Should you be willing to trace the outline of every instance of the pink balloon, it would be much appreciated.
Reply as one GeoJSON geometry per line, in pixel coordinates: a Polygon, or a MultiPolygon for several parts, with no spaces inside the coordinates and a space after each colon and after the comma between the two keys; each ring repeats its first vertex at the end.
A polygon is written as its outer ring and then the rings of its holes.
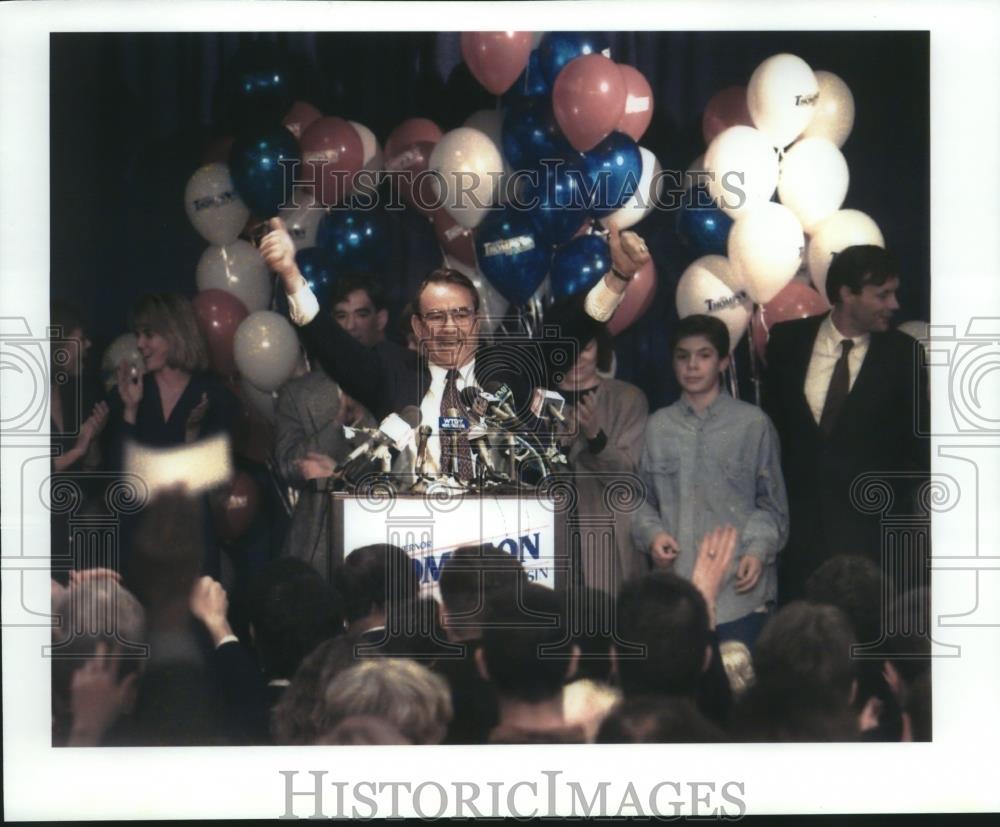
{"type": "Polygon", "coordinates": [[[510,88],[527,65],[532,49],[533,36],[531,32],[490,31],[488,32],[463,32],[460,39],[462,56],[473,76],[490,92],[495,95],[502,95],[510,88]]]}
{"type": "Polygon", "coordinates": [[[476,267],[475,248],[472,232],[466,229],[456,222],[444,207],[440,207],[431,213],[432,224],[442,250],[450,257],[470,267],[476,267]]]}
{"type": "Polygon", "coordinates": [[[283,119],[283,123],[297,139],[301,139],[302,135],[311,124],[322,117],[322,113],[314,106],[304,101],[296,101],[283,119]]]}
{"type": "Polygon", "coordinates": [[[626,329],[647,312],[652,303],[655,296],[657,285],[657,276],[654,263],[651,258],[636,274],[625,292],[624,298],[607,324],[607,329],[612,336],[616,336],[626,329]]]}
{"type": "Polygon", "coordinates": [[[626,99],[625,110],[615,129],[628,135],[638,142],[646,131],[652,119],[653,109],[653,97],[651,88],[645,76],[632,66],[624,64],[618,64],[626,85],[626,99]]]}
{"type": "Polygon", "coordinates": [[[210,363],[213,370],[222,377],[231,377],[237,373],[233,350],[235,333],[240,324],[248,316],[248,311],[244,303],[233,294],[219,289],[208,289],[200,292],[193,298],[192,303],[198,325],[208,345],[210,363]]]}
{"type": "Polygon", "coordinates": [[[601,54],[589,54],[571,60],[556,77],[552,97],[554,115],[561,129],[571,145],[578,151],[585,152],[592,149],[615,129],[625,112],[627,89],[625,80],[619,66],[601,54]]]}
{"type": "Polygon", "coordinates": [[[422,143],[428,143],[433,147],[441,138],[443,134],[441,129],[431,120],[424,118],[411,118],[398,125],[389,136],[384,146],[384,155],[387,167],[404,151],[413,144],[422,143]]]}
{"type": "MultiPolygon", "coordinates": [[[[312,181],[315,186],[315,202],[325,207],[343,203],[352,190],[353,176],[362,168],[364,159],[363,144],[357,131],[348,121],[338,117],[322,117],[311,124],[303,133],[300,144],[306,169],[312,169],[312,181]]],[[[303,177],[309,178],[308,170],[303,177]]]]}
{"type": "Polygon", "coordinates": [[[793,279],[770,301],[756,308],[751,325],[753,345],[758,356],[764,361],[770,328],[781,322],[810,317],[826,313],[830,308],[829,302],[809,284],[793,279]]]}
{"type": "Polygon", "coordinates": [[[742,125],[753,127],[753,123],[747,105],[747,91],[745,86],[730,86],[713,95],[706,106],[703,115],[702,130],[706,145],[710,144],[713,139],[724,130],[733,126],[742,125]]]}

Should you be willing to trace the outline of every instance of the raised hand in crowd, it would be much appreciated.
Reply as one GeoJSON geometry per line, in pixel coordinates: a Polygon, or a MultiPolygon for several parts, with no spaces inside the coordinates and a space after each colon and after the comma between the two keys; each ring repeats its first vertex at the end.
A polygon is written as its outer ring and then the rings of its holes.
{"type": "Polygon", "coordinates": [[[603,424],[597,409],[596,394],[583,395],[575,406],[580,430],[588,440],[595,439],[602,429],[603,424]]]}
{"type": "Polygon", "coordinates": [[[134,671],[119,681],[118,676],[121,661],[111,654],[106,643],[100,642],[96,646],[95,655],[73,674],[71,693],[72,726],[67,746],[96,746],[122,713],[127,712],[134,700],[134,692],[139,673],[134,671]]]}
{"type": "Polygon", "coordinates": [[[728,525],[724,527],[719,527],[706,534],[700,545],[691,577],[691,581],[702,594],[708,607],[711,628],[715,628],[715,609],[716,601],[724,579],[730,568],[739,536],[738,531],[732,526],[728,525]]]}
{"type": "Polygon", "coordinates": [[[91,446],[103,430],[107,422],[109,410],[109,405],[102,401],[95,404],[91,414],[80,426],[78,437],[72,448],[62,455],[54,459],[54,466],[56,471],[62,471],[86,456],[91,446]]]}
{"type": "Polygon", "coordinates": [[[234,634],[227,619],[228,609],[228,597],[223,585],[209,576],[203,576],[194,583],[190,597],[190,611],[205,626],[211,637],[214,645],[218,646],[225,638],[234,634]]]}
{"type": "Polygon", "coordinates": [[[608,239],[612,261],[612,267],[621,275],[608,281],[608,286],[616,292],[624,292],[627,282],[622,279],[630,280],[651,258],[648,248],[643,239],[632,231],[620,232],[614,220],[607,223],[608,233],[608,239]]]}
{"type": "Polygon", "coordinates": [[[263,238],[260,244],[259,250],[262,257],[270,269],[280,276],[287,293],[294,293],[301,284],[301,277],[295,259],[295,246],[282,219],[275,217],[270,219],[269,226],[270,230],[263,238]]]}
{"type": "Polygon", "coordinates": [[[127,423],[135,425],[139,405],[143,397],[143,385],[142,374],[136,370],[132,364],[126,360],[122,360],[116,369],[117,389],[124,405],[124,418],[127,423]]]}
{"type": "Polygon", "coordinates": [[[185,442],[190,443],[197,440],[200,433],[201,424],[209,408],[209,402],[207,394],[203,393],[200,401],[190,412],[186,421],[185,428],[185,442]]]}
{"type": "Polygon", "coordinates": [[[668,568],[672,566],[679,553],[679,546],[676,540],[668,532],[661,532],[652,539],[650,546],[650,550],[653,566],[657,568],[668,568]]]}

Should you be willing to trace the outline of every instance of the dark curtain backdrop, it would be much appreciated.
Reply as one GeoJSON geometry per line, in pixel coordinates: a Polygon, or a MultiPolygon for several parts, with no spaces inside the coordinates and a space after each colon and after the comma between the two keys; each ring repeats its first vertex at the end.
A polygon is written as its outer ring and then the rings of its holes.
{"type": "MultiPolygon", "coordinates": [[[[195,266],[206,244],[189,225],[183,209],[183,191],[211,139],[230,131],[225,85],[226,66],[241,45],[259,37],[279,43],[292,57],[299,96],[327,113],[362,122],[383,142],[393,127],[407,117],[427,116],[446,130],[460,125],[473,110],[496,107],[496,99],[478,87],[462,66],[457,33],[362,33],[96,34],[53,34],[51,40],[51,280],[53,297],[75,301],[89,317],[97,352],[124,329],[127,309],[142,293],[160,291],[195,292],[195,266]]],[[[929,318],[929,35],[925,32],[616,32],[611,37],[613,59],[636,66],[649,79],[655,95],[655,120],[640,143],[656,153],[664,168],[684,170],[703,150],[700,115],[711,95],[730,84],[746,84],[754,68],[771,54],[790,52],[843,78],[855,95],[855,128],[843,149],[852,176],[845,207],[860,209],[875,218],[902,267],[901,320],[929,318]]],[[[660,289],[650,313],[616,340],[620,377],[643,387],[654,410],[678,396],[667,354],[667,337],[676,318],[673,297],[678,279],[693,257],[674,238],[672,213],[655,212],[635,228],[649,241],[658,270],[660,289]]],[[[441,260],[429,222],[410,211],[391,215],[392,266],[387,279],[395,306],[402,304],[421,275],[441,260]]],[[[742,395],[750,393],[744,344],[738,363],[742,395]]]]}

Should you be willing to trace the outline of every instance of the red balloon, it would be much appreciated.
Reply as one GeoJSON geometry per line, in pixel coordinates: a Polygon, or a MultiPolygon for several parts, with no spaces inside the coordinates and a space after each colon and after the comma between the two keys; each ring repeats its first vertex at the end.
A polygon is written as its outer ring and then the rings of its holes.
{"type": "MultiPolygon", "coordinates": [[[[315,202],[327,207],[343,203],[352,190],[353,176],[362,169],[364,158],[362,141],[357,131],[348,121],[338,117],[322,117],[311,124],[304,132],[301,139],[301,150],[306,169],[312,168],[312,181],[316,188],[315,202]]],[[[303,177],[310,178],[308,171],[303,177]]]]}
{"type": "Polygon", "coordinates": [[[434,210],[429,207],[440,202],[434,187],[434,177],[426,174],[430,157],[435,145],[429,142],[421,141],[406,147],[391,160],[385,162],[385,169],[390,172],[399,171],[402,175],[392,178],[394,188],[397,187],[404,201],[414,207],[432,221],[434,210]]]}
{"type": "Polygon", "coordinates": [[[625,110],[615,130],[629,135],[633,140],[638,141],[646,131],[652,119],[653,109],[653,99],[652,90],[645,76],[632,66],[624,64],[618,64],[626,85],[626,97],[625,110]]]}
{"type": "Polygon", "coordinates": [[[282,121],[296,139],[301,139],[302,135],[311,124],[322,117],[322,113],[313,105],[303,101],[296,101],[282,121]]]}
{"type": "Polygon", "coordinates": [[[389,136],[385,144],[384,153],[387,169],[392,161],[405,150],[414,144],[421,143],[428,143],[433,147],[441,138],[443,134],[441,129],[431,120],[424,118],[411,118],[398,125],[389,136]]]}
{"type": "Polygon", "coordinates": [[[612,336],[616,336],[630,326],[644,314],[652,304],[657,288],[657,276],[654,263],[651,258],[635,275],[624,294],[624,298],[607,324],[607,329],[612,336]]]}
{"type": "Polygon", "coordinates": [[[443,251],[450,257],[470,267],[476,267],[475,249],[474,240],[471,232],[457,223],[443,206],[431,212],[431,219],[436,236],[443,251]]]}
{"type": "Polygon", "coordinates": [[[230,150],[234,140],[233,136],[223,136],[212,139],[205,150],[202,163],[207,164],[215,162],[219,163],[228,164],[230,150]]]}
{"type": "Polygon", "coordinates": [[[764,362],[770,327],[781,322],[821,315],[831,309],[827,299],[811,286],[793,278],[770,302],[756,307],[751,324],[751,336],[754,348],[761,361],[764,362]]]}
{"type": "Polygon", "coordinates": [[[754,126],[747,104],[747,91],[745,86],[732,86],[724,89],[712,96],[703,112],[702,129],[704,138],[707,146],[719,134],[726,129],[738,125],[754,126]]]}
{"type": "Polygon", "coordinates": [[[233,446],[237,455],[262,464],[266,462],[269,456],[271,447],[274,443],[273,427],[245,400],[239,381],[230,376],[224,384],[239,401],[239,413],[233,429],[233,446]]]}
{"type": "Polygon", "coordinates": [[[258,511],[260,498],[258,486],[247,472],[240,470],[234,476],[228,492],[215,511],[216,531],[225,542],[233,542],[240,538],[250,527],[258,511]]]}
{"type": "Polygon", "coordinates": [[[624,114],[627,94],[625,80],[619,66],[601,54],[589,54],[572,59],[556,77],[552,97],[554,115],[563,133],[573,147],[582,153],[591,150],[614,130],[624,114]]]}
{"type": "Polygon", "coordinates": [[[473,76],[490,92],[495,95],[502,95],[512,86],[527,65],[532,50],[533,32],[491,31],[489,32],[463,32],[460,39],[462,56],[473,76]]]}
{"type": "Polygon", "coordinates": [[[248,310],[240,299],[228,292],[217,289],[208,289],[198,293],[192,301],[198,324],[208,344],[210,361],[212,369],[221,376],[230,377],[237,373],[233,351],[233,342],[236,331],[240,324],[248,315],[248,310]]]}

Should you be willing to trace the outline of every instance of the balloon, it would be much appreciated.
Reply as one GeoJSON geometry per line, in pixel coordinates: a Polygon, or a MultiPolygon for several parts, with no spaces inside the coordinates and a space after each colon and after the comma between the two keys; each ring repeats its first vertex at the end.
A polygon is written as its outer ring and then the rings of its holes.
{"type": "Polygon", "coordinates": [[[505,95],[503,99],[504,106],[509,107],[516,99],[534,97],[548,97],[551,93],[551,87],[546,80],[540,65],[539,52],[536,48],[530,55],[527,66],[505,95]]]}
{"type": "Polygon", "coordinates": [[[462,55],[472,74],[488,91],[495,95],[501,95],[511,87],[527,64],[532,48],[532,37],[531,32],[497,31],[488,32],[462,32],[460,40],[462,55]]]}
{"type": "Polygon", "coordinates": [[[300,271],[316,298],[321,308],[326,308],[329,304],[332,288],[336,280],[336,275],[332,258],[325,248],[313,247],[300,250],[296,253],[295,259],[300,271]]]}
{"type": "Polygon", "coordinates": [[[427,168],[441,174],[437,181],[444,207],[460,225],[470,229],[478,225],[495,202],[500,179],[503,172],[503,160],[497,147],[484,133],[464,126],[445,134],[432,151],[427,168]]]}
{"type": "Polygon", "coordinates": [[[538,238],[538,231],[526,213],[507,207],[490,213],[476,231],[476,254],[478,269],[507,300],[514,304],[523,304],[532,296],[548,272],[551,256],[548,245],[538,238]]]}
{"type": "Polygon", "coordinates": [[[297,335],[289,322],[279,314],[265,310],[251,313],[240,325],[236,332],[233,349],[236,365],[240,373],[260,391],[277,391],[293,373],[299,356],[299,347],[297,335]]]}
{"type": "Polygon", "coordinates": [[[138,349],[137,338],[134,333],[126,333],[119,336],[106,348],[101,361],[101,372],[103,385],[108,392],[118,383],[115,373],[119,364],[123,361],[135,366],[140,374],[145,373],[145,367],[142,355],[138,349]]]}
{"type": "Polygon", "coordinates": [[[676,213],[675,226],[678,239],[698,257],[711,254],[723,256],[727,254],[727,240],[734,220],[715,206],[698,206],[702,204],[711,204],[710,194],[704,189],[694,189],[686,192],[676,213]]]}
{"type": "Polygon", "coordinates": [[[747,106],[754,124],[758,129],[767,134],[773,146],[783,148],[796,139],[807,126],[814,113],[819,94],[819,86],[814,73],[807,63],[799,57],[789,54],[779,54],[764,60],[753,72],[747,88],[747,106]]]}
{"type": "Polygon", "coordinates": [[[643,169],[642,155],[638,146],[629,136],[614,131],[610,136],[589,152],[583,153],[580,163],[588,182],[593,198],[590,208],[591,214],[597,218],[606,217],[623,208],[639,187],[643,169]]]}
{"type": "MultiPolygon", "coordinates": [[[[703,154],[690,163],[684,174],[682,184],[685,191],[698,187],[707,193],[708,173],[705,161],[705,155],[703,154]]],[[[690,202],[697,206],[707,206],[711,201],[711,197],[709,194],[709,203],[703,204],[699,201],[690,202]]]]}
{"type": "MultiPolygon", "coordinates": [[[[366,125],[353,121],[348,121],[358,134],[362,144],[362,169],[375,173],[382,169],[384,162],[382,150],[374,134],[366,125]]],[[[375,183],[374,176],[371,183],[375,183]]]]}
{"type": "Polygon", "coordinates": [[[291,108],[282,120],[283,125],[290,131],[295,138],[300,140],[305,130],[314,122],[322,117],[322,113],[313,105],[303,101],[295,101],[291,108]]]}
{"type": "Polygon", "coordinates": [[[735,348],[745,332],[750,318],[752,304],[745,290],[741,285],[730,261],[723,256],[709,255],[697,259],[685,269],[678,283],[676,294],[676,306],[679,319],[696,314],[711,315],[723,321],[729,330],[730,352],[735,348]]]}
{"type": "Polygon", "coordinates": [[[653,109],[653,97],[651,88],[645,76],[632,66],[624,64],[617,64],[626,84],[626,96],[625,109],[615,129],[626,134],[634,140],[639,141],[647,129],[652,119],[653,109]]]}
{"type": "Polygon", "coordinates": [[[385,162],[385,171],[402,174],[398,177],[392,176],[393,187],[398,187],[402,199],[430,219],[435,209],[441,208],[439,196],[432,177],[427,174],[429,160],[435,144],[428,142],[418,142],[408,146],[398,154],[385,162]]]}
{"type": "Polygon", "coordinates": [[[556,252],[553,258],[550,275],[552,299],[556,300],[589,290],[601,277],[611,269],[610,247],[605,239],[598,235],[586,235],[574,239],[556,252]]]}
{"type": "Polygon", "coordinates": [[[239,470],[235,474],[226,497],[215,511],[215,522],[217,533],[224,542],[234,542],[246,533],[258,512],[260,495],[258,487],[251,476],[244,470],[239,470]]]}
{"type": "MultiPolygon", "coordinates": [[[[303,134],[301,141],[302,155],[306,167],[312,169],[311,180],[318,185],[314,197],[317,203],[326,206],[343,204],[353,188],[353,176],[362,168],[364,160],[364,147],[358,131],[346,120],[336,117],[323,117],[310,125],[303,134]]],[[[305,178],[311,178],[307,171],[305,178]]]]}
{"type": "MultiPolygon", "coordinates": [[[[488,137],[500,153],[502,153],[502,130],[504,118],[504,112],[492,108],[491,110],[479,110],[468,117],[463,125],[466,127],[478,130],[488,137]]],[[[510,187],[510,177],[513,171],[508,162],[504,161],[503,166],[503,172],[498,187],[498,203],[507,203],[515,193],[507,190],[516,188],[516,181],[513,188],[510,187]]]]}
{"type": "Polygon", "coordinates": [[[446,256],[444,262],[445,266],[463,273],[472,281],[479,295],[481,312],[481,328],[488,332],[494,331],[506,314],[510,303],[474,266],[468,266],[461,262],[450,258],[446,256]]]}
{"type": "Polygon", "coordinates": [[[829,302],[810,285],[803,284],[793,279],[773,298],[763,306],[763,318],[768,328],[780,322],[805,318],[826,313],[830,308],[829,302]]]}
{"type": "Polygon", "coordinates": [[[582,171],[573,162],[554,165],[547,165],[540,171],[538,184],[530,183],[526,186],[524,204],[531,205],[530,216],[544,242],[553,246],[564,244],[572,238],[587,218],[588,199],[583,189],[582,171]]]}
{"type": "Polygon", "coordinates": [[[249,210],[236,192],[227,165],[220,163],[213,163],[200,167],[190,178],[185,189],[185,211],[195,230],[210,243],[221,245],[235,241],[249,218],[249,210]]]}
{"type": "Polygon", "coordinates": [[[555,119],[569,142],[578,151],[585,152],[591,150],[612,133],[625,113],[627,87],[621,70],[617,64],[600,54],[590,54],[575,59],[560,72],[553,86],[552,103],[555,119]]]}
{"type": "Polygon", "coordinates": [[[641,160],[641,173],[637,188],[620,209],[600,221],[607,227],[608,221],[614,221],[620,230],[632,227],[648,215],[658,201],[662,183],[661,166],[652,151],[638,146],[641,160]]]}
{"type": "Polygon", "coordinates": [[[291,199],[294,176],[292,172],[301,157],[298,143],[288,130],[279,126],[246,133],[235,140],[230,151],[228,166],[239,194],[253,213],[263,218],[269,218],[277,215],[279,207],[291,203],[291,199]]]}
{"type": "Polygon", "coordinates": [[[615,336],[622,332],[647,312],[653,301],[657,287],[657,276],[654,263],[651,258],[635,275],[630,282],[622,300],[607,324],[607,329],[611,336],[615,336]]]}
{"type": "Polygon", "coordinates": [[[317,230],[317,246],[324,248],[329,253],[331,264],[341,272],[348,270],[381,271],[388,266],[389,243],[382,213],[376,210],[360,210],[339,208],[332,210],[324,216],[317,230]]]}
{"type": "Polygon", "coordinates": [[[274,443],[274,434],[272,424],[274,417],[274,398],[271,393],[258,390],[244,378],[238,379],[230,378],[224,382],[230,392],[239,400],[239,412],[233,427],[233,445],[237,455],[248,458],[254,462],[265,463],[274,443]],[[270,407],[271,422],[265,419],[263,414],[258,412],[258,408],[265,410],[270,407]]]}
{"type": "Polygon", "coordinates": [[[805,240],[800,222],[786,206],[766,201],[739,216],[730,231],[727,244],[728,252],[735,276],[743,281],[749,295],[755,302],[763,304],[771,300],[795,275],[802,263],[805,240]]]}
{"type": "Polygon", "coordinates": [[[720,133],[707,148],[704,165],[710,174],[708,188],[713,198],[719,201],[722,210],[734,218],[755,205],[769,201],[777,187],[779,172],[778,159],[769,139],[759,130],[745,126],[734,126],[720,133]]]}
{"type": "Polygon", "coordinates": [[[250,312],[268,308],[272,293],[272,285],[267,266],[257,250],[248,242],[240,239],[227,246],[209,246],[199,259],[196,270],[196,284],[200,291],[212,289],[223,290],[239,298],[250,312]]]}
{"type": "Polygon", "coordinates": [[[191,300],[198,324],[208,344],[211,367],[218,374],[225,377],[235,375],[236,367],[233,352],[234,337],[239,326],[248,315],[248,310],[241,300],[232,294],[219,289],[208,289],[200,292],[191,300]]]}
{"type": "Polygon", "coordinates": [[[884,238],[877,224],[863,212],[856,210],[841,210],[834,213],[818,225],[810,240],[808,252],[808,265],[810,277],[816,288],[822,295],[826,295],[826,279],[828,268],[835,254],[850,246],[871,244],[881,247],[885,246],[884,238]]]}
{"type": "Polygon", "coordinates": [[[502,148],[504,156],[514,170],[534,169],[543,160],[560,158],[573,150],[559,131],[548,100],[536,97],[523,99],[515,102],[505,115],[502,130],[502,148]]]}
{"type": "Polygon", "coordinates": [[[252,413],[262,419],[269,424],[273,425],[276,419],[275,412],[277,397],[276,392],[262,391],[257,388],[245,378],[241,378],[239,386],[241,396],[252,413]]]}
{"type": "Polygon", "coordinates": [[[853,96],[849,88],[843,80],[831,72],[820,70],[815,72],[819,90],[819,96],[813,116],[803,133],[803,137],[821,137],[826,138],[839,148],[843,146],[853,127],[855,114],[855,106],[853,96]]]}
{"type": "MultiPolygon", "coordinates": [[[[398,125],[389,136],[385,144],[385,158],[387,162],[387,168],[396,161],[397,157],[414,144],[423,143],[434,145],[442,138],[442,130],[431,120],[424,118],[411,118],[398,125]]],[[[396,166],[393,168],[408,168],[404,166],[396,166]]]]}
{"type": "Polygon", "coordinates": [[[849,173],[847,163],[839,149],[825,138],[801,138],[785,154],[780,164],[778,194],[780,201],[797,215],[806,233],[812,233],[820,222],[839,208],[845,199],[849,184],[849,173]]]}
{"type": "Polygon", "coordinates": [[[547,83],[552,86],[563,68],[574,59],[583,55],[603,54],[610,58],[610,51],[607,36],[601,32],[548,32],[542,38],[538,46],[539,54],[539,63],[547,83]]]}
{"type": "Polygon", "coordinates": [[[730,127],[740,125],[752,127],[753,122],[747,107],[747,90],[745,86],[738,85],[728,87],[718,92],[710,98],[705,108],[702,119],[702,132],[706,145],[710,144],[715,137],[730,127]]]}
{"type": "Polygon", "coordinates": [[[283,220],[297,250],[316,246],[317,229],[326,212],[324,208],[310,201],[298,207],[279,210],[279,215],[283,220]]]}
{"type": "Polygon", "coordinates": [[[293,100],[287,60],[277,47],[269,43],[259,41],[239,49],[230,67],[230,83],[236,121],[243,127],[252,126],[260,127],[280,122],[292,106],[293,100]]]}
{"type": "Polygon", "coordinates": [[[475,247],[472,232],[458,224],[443,207],[435,211],[432,216],[432,223],[436,236],[445,255],[469,267],[475,268],[475,247]]]}

